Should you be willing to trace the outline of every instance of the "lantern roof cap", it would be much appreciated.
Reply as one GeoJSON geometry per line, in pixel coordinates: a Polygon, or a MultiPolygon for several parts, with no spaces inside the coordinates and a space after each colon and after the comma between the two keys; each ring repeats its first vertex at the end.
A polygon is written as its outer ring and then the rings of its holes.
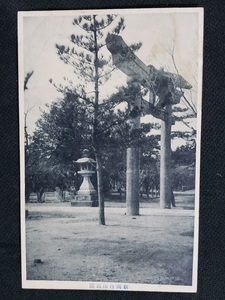
{"type": "Polygon", "coordinates": [[[88,149],[84,149],[82,152],[82,158],[81,158],[74,162],[77,163],[81,163],[79,164],[86,163],[96,163],[95,160],[89,157],[90,155],[90,153],[88,149]]]}
{"type": "Polygon", "coordinates": [[[87,159],[90,155],[90,153],[88,149],[84,149],[82,152],[82,157],[87,157],[87,159]]]}
{"type": "Polygon", "coordinates": [[[86,157],[83,157],[74,162],[77,163],[95,163],[96,161],[94,159],[86,157]]]}

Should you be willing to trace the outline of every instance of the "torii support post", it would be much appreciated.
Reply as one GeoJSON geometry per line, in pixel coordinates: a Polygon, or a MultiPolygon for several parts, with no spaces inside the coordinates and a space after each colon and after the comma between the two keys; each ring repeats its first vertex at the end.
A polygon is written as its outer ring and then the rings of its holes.
{"type": "Polygon", "coordinates": [[[166,119],[161,121],[161,148],[160,169],[160,208],[164,209],[165,208],[171,208],[171,187],[172,189],[171,182],[171,134],[172,116],[171,111],[172,113],[172,109],[171,105],[167,105],[166,110],[168,114],[166,118],[164,118],[166,119]]]}
{"type": "Polygon", "coordinates": [[[139,215],[139,182],[140,160],[140,149],[136,147],[132,146],[133,147],[127,148],[127,161],[126,182],[126,214],[130,216],[139,215]]]}
{"type": "MultiPolygon", "coordinates": [[[[132,216],[139,215],[139,184],[140,162],[140,149],[136,140],[139,138],[140,124],[140,115],[138,114],[135,118],[129,119],[132,124],[131,133],[131,141],[130,146],[127,150],[127,160],[126,181],[126,214],[132,216]]],[[[133,78],[128,78],[127,82],[131,81],[137,92],[135,96],[134,102],[131,108],[140,110],[141,104],[141,98],[139,94],[140,87],[140,83],[133,82],[133,78]]]]}

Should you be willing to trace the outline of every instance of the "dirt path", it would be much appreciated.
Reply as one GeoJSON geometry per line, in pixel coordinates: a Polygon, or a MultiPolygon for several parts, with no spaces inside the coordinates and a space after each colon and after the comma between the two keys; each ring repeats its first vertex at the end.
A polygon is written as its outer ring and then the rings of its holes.
{"type": "Polygon", "coordinates": [[[194,214],[194,210],[162,210],[145,207],[141,208],[140,216],[134,217],[125,216],[125,208],[106,207],[106,220],[107,226],[98,226],[98,209],[86,207],[55,206],[34,204],[29,204],[28,207],[30,215],[26,222],[27,266],[27,279],[34,280],[92,281],[117,282],[180,285],[192,285],[192,273],[194,214]],[[44,263],[34,263],[34,259],[41,259],[44,263]]]}

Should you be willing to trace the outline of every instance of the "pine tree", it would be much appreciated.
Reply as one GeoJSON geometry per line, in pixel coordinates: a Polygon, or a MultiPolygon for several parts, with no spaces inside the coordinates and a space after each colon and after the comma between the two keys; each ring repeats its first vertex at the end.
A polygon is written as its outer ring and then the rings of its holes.
{"type": "MultiPolygon", "coordinates": [[[[118,34],[125,28],[124,22],[124,18],[120,17],[118,21],[118,15],[83,15],[74,19],[73,23],[81,33],[77,34],[72,34],[70,38],[73,45],[73,47],[67,47],[63,45],[56,45],[57,52],[60,58],[65,63],[73,67],[75,72],[79,79],[79,83],[76,87],[76,92],[83,101],[84,101],[92,116],[92,120],[90,125],[92,129],[92,147],[94,151],[97,165],[97,180],[99,207],[99,225],[105,225],[104,201],[103,188],[103,181],[102,166],[103,164],[101,152],[101,137],[105,130],[102,130],[102,117],[108,108],[113,108],[114,103],[109,103],[100,98],[100,86],[104,84],[110,77],[111,73],[115,68],[110,63],[110,54],[108,59],[104,51],[105,47],[105,41],[109,33],[118,34]],[[93,92],[87,94],[87,89],[91,87],[93,92]]],[[[140,44],[130,46],[137,50],[141,46],[140,44]]],[[[69,88],[68,87],[64,89],[62,86],[58,89],[62,92],[69,88]]],[[[112,125],[111,123],[108,128],[112,125]]]]}

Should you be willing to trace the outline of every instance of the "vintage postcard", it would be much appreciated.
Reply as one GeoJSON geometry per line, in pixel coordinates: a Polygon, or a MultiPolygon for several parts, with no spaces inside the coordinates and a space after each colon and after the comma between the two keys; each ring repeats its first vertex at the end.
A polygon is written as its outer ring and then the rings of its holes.
{"type": "Polygon", "coordinates": [[[133,9],[62,11],[18,11],[19,97],[20,129],[21,204],[21,227],[22,287],[36,289],[70,289],[124,291],[197,292],[199,216],[201,111],[202,103],[203,23],[203,8],[162,8],[158,9],[133,9]]]}

